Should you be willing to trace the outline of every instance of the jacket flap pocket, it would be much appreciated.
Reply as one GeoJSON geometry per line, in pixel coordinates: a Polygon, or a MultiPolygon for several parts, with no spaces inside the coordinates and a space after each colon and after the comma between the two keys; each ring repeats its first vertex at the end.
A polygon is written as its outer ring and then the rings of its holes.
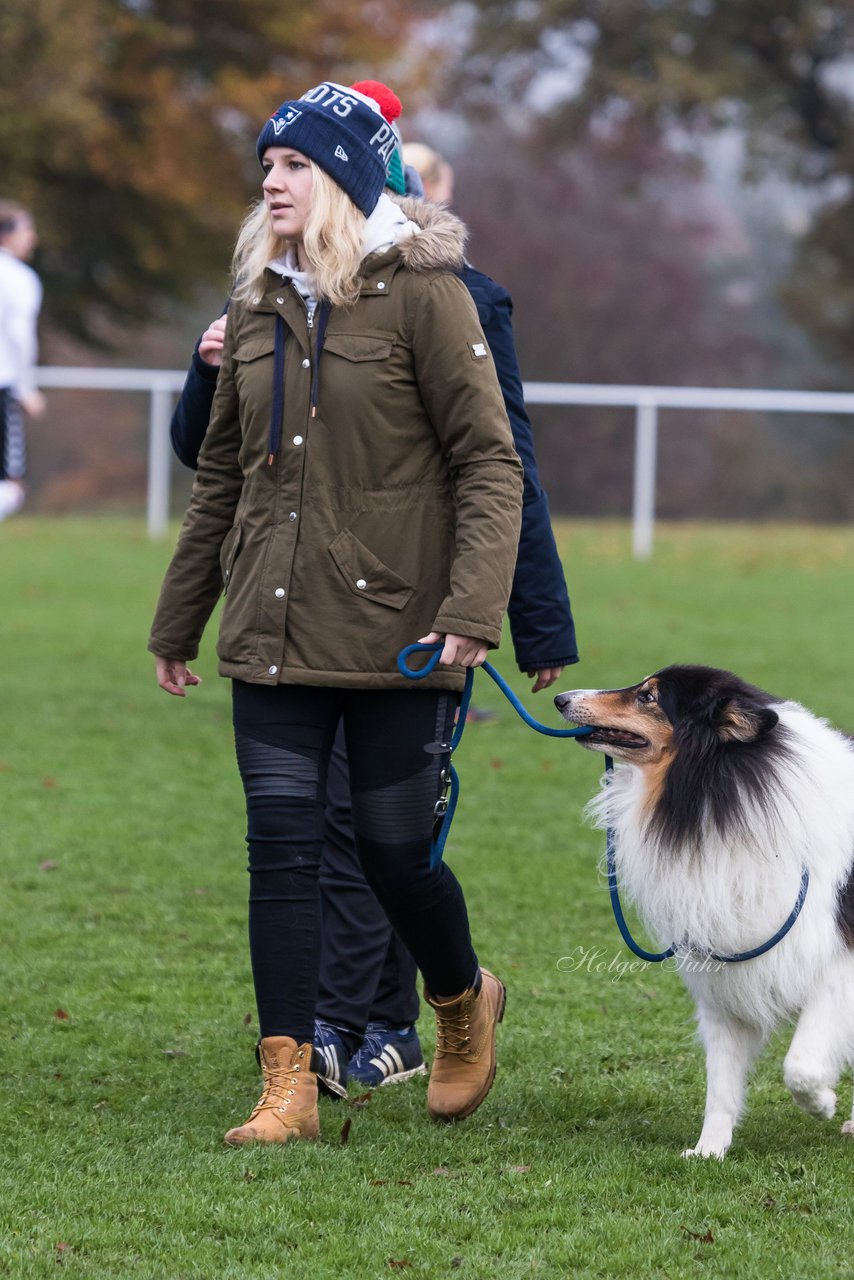
{"type": "Polygon", "coordinates": [[[371,552],[348,530],[343,530],[330,545],[329,551],[353,594],[398,610],[405,606],[414,592],[414,588],[390,569],[371,552]]]}
{"type": "Polygon", "coordinates": [[[324,345],[324,353],[332,353],[353,362],[372,361],[387,359],[394,343],[392,337],[381,334],[347,334],[338,333],[327,335],[324,345]]]}
{"type": "Polygon", "coordinates": [[[273,353],[274,349],[274,337],[271,335],[260,338],[248,339],[240,343],[233,353],[234,361],[248,362],[273,353]]]}

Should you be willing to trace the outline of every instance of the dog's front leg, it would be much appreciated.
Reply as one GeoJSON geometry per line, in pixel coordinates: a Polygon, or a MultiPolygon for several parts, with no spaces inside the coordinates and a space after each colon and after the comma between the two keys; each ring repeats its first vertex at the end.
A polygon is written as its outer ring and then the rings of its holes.
{"type": "Polygon", "coordinates": [[[842,1069],[851,1059],[854,1046],[854,999],[851,992],[854,979],[854,959],[847,953],[827,969],[819,985],[803,1008],[792,1042],[784,1062],[784,1078],[795,1102],[807,1112],[828,1119],[834,1115],[837,1101],[835,1087],[842,1069]]]}
{"type": "Polygon", "coordinates": [[[756,1028],[701,1007],[699,1011],[699,1029],[706,1053],[707,1089],[703,1128],[695,1146],[683,1152],[684,1156],[723,1157],[731,1144],[733,1131],[741,1112],[749,1069],[761,1047],[763,1034],[756,1028]]]}

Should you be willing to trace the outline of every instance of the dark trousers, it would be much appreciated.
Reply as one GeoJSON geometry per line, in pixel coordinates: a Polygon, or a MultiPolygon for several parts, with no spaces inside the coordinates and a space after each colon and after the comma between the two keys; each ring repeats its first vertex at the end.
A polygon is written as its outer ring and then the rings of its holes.
{"type": "Polygon", "coordinates": [[[289,1035],[302,1042],[312,1039],[317,1002],[320,959],[320,880],[329,766],[336,729],[341,720],[349,759],[354,835],[359,858],[368,882],[434,994],[450,996],[472,985],[478,973],[461,886],[445,864],[430,867],[433,810],[447,756],[424,748],[449,739],[456,703],[454,695],[432,690],[345,690],[319,687],[263,686],[232,682],[236,750],[246,796],[250,883],[249,929],[250,948],[261,1035],[289,1035]]]}
{"type": "Polygon", "coordinates": [[[9,388],[0,388],[0,480],[22,480],[26,472],[26,443],[23,411],[20,404],[9,388]]]}
{"type": "Polygon", "coordinates": [[[394,929],[365,877],[356,848],[353,827],[349,772],[343,730],[340,725],[333,746],[328,767],[324,841],[320,872],[322,939],[317,1017],[351,1033],[360,1040],[369,1021],[382,1022],[394,1027],[405,1027],[415,1022],[419,1012],[416,963],[394,929]]]}

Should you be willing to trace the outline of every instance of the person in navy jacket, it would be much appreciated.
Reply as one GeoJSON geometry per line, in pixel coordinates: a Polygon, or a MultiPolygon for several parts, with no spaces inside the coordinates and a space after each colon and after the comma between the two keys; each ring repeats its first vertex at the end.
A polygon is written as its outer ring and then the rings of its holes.
{"type": "MultiPolygon", "coordinates": [[[[320,877],[323,941],[315,1048],[319,1084],[333,1096],[345,1094],[348,1077],[367,1087],[401,1081],[426,1072],[415,1025],[419,1010],[415,963],[397,936],[361,872],[352,830],[348,767],[340,730],[329,766],[323,859],[320,877]]],[[[494,361],[518,453],[524,468],[524,494],[520,542],[508,614],[518,668],[534,680],[534,693],[548,687],[558,678],[563,668],[579,660],[569,596],[550,521],[547,497],[540,481],[512,331],[512,301],[506,289],[467,263],[459,274],[473,298],[494,361]]],[[[194,469],[208,427],[228,309],[199,339],[171,424],[171,443],[182,464],[194,469]]],[[[407,166],[407,190],[420,195],[418,176],[407,166]]]]}

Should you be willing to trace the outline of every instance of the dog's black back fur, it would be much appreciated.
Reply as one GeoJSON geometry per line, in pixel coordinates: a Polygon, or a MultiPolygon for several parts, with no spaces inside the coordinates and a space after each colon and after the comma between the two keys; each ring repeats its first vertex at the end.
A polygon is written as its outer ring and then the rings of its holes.
{"type": "Polygon", "coordinates": [[[749,684],[730,672],[702,666],[674,665],[655,673],[659,705],[673,727],[675,751],[650,826],[664,849],[688,846],[699,852],[710,823],[723,836],[748,835],[747,804],[758,806],[773,818],[775,806],[773,798],[778,768],[788,757],[787,733],[772,707],[783,700],[749,684]]]}

